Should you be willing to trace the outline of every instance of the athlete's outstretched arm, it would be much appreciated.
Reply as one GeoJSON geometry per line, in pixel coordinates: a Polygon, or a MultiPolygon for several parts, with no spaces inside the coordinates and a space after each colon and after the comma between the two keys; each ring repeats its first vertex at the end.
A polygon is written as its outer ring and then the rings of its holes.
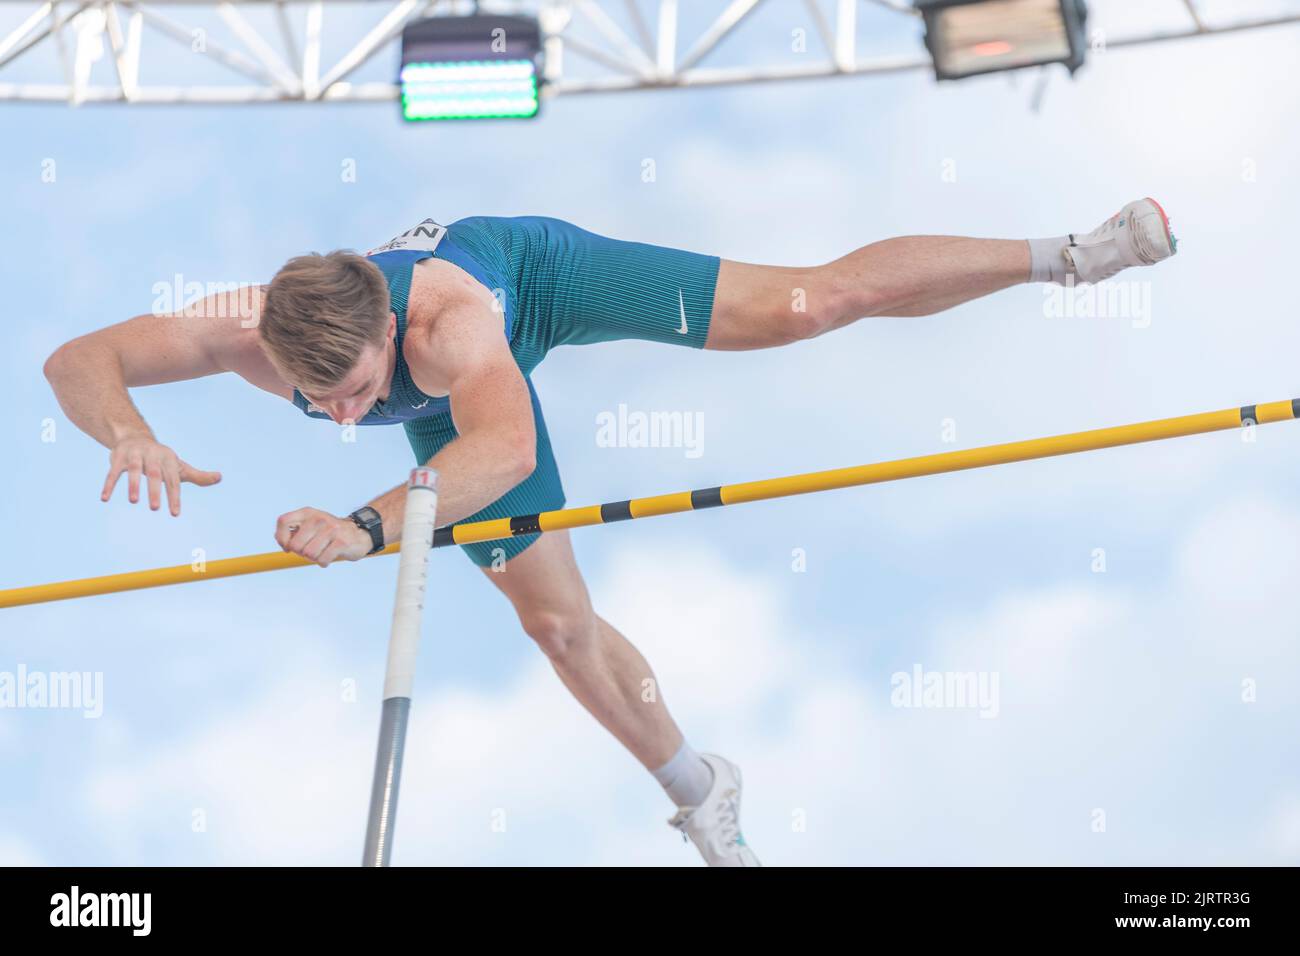
{"type": "Polygon", "coordinates": [[[220,354],[230,346],[233,332],[240,328],[236,300],[214,295],[189,311],[193,314],[145,315],[75,338],[57,349],[45,363],[44,371],[66,416],[80,429],[110,450],[110,468],[100,497],[107,502],[122,473],[128,474],[129,501],[138,502],[141,475],[148,479],[150,507],[156,511],[160,506],[162,489],[165,485],[172,515],[180,513],[180,482],[210,485],[220,480],[219,473],[196,470],[159,442],[129,397],[128,388],[196,378],[225,371],[220,354]]]}

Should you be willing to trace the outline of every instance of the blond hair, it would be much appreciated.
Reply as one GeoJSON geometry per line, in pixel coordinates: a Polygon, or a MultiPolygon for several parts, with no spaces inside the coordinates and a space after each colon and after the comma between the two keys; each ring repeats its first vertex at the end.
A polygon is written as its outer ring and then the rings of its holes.
{"type": "Polygon", "coordinates": [[[260,335],[279,371],[295,386],[322,392],[337,387],[354,367],[365,347],[384,342],[390,309],[388,286],[381,270],[364,257],[342,249],[323,255],[315,253],[291,258],[275,275],[264,297],[259,325],[260,335]]]}

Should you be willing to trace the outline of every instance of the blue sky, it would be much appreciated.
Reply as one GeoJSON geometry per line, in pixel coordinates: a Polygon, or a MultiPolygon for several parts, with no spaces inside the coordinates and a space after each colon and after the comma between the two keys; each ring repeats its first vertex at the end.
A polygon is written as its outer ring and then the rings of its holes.
{"type": "MultiPolygon", "coordinates": [[[[275,517],[308,504],[344,514],[403,478],[412,461],[401,429],[361,429],[357,442],[228,376],[137,391],[134,398],[160,438],[195,466],[225,473],[215,489],[185,488],[181,518],[98,498],[108,454],[64,419],[40,371],[44,357],[69,337],[149,310],[159,281],[262,281],[301,251],[371,247],[427,216],[551,214],[610,235],[783,265],[823,261],[892,234],[941,233],[1019,238],[1089,230],[1131,198],[1152,194],[1168,208],[1182,243],[1178,257],[1143,276],[1150,321],[1049,317],[1039,288],[1021,287],[928,319],[869,320],[821,339],[759,354],[705,354],[635,342],[556,351],[535,375],[572,505],[945,450],[1001,441],[1300,396],[1290,226],[1300,209],[1296,27],[1096,55],[1072,83],[1055,76],[1037,113],[1031,77],[937,86],[925,74],[556,100],[534,124],[401,126],[391,105],[130,110],[0,105],[6,349],[0,350],[0,499],[6,501],[0,587],[272,550],[275,517]],[[701,414],[704,450],[600,447],[597,417],[619,408],[701,414]]],[[[746,771],[746,835],[767,864],[1279,864],[1300,862],[1300,647],[1297,643],[1300,425],[1260,428],[1253,443],[1225,434],[574,532],[595,605],[650,658],[676,718],[697,748],[725,753],[746,771]],[[901,708],[890,703],[894,674],[923,670],[998,675],[997,716],[966,708],[901,708]]],[[[396,562],[382,559],[0,611],[0,671],[103,673],[103,715],[27,708],[0,711],[0,864],[354,864],[360,855],[396,562]]],[[[652,780],[566,693],[493,587],[459,554],[434,557],[394,863],[699,865],[664,822],[673,810],[652,780]]],[[[780,49],[802,8],[788,2],[736,41],[780,49]]]]}

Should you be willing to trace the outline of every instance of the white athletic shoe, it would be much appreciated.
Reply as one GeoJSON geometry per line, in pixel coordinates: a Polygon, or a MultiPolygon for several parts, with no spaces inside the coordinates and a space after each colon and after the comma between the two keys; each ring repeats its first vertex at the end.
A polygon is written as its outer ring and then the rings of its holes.
{"type": "Polygon", "coordinates": [[[713,754],[701,754],[701,758],[707,763],[713,772],[713,784],[703,803],[697,807],[682,807],[668,823],[678,829],[696,845],[709,867],[749,867],[761,865],[755,854],[745,842],[740,829],[739,817],[742,788],[741,774],[738,767],[721,757],[713,754]]]}
{"type": "Polygon", "coordinates": [[[1171,232],[1167,216],[1159,204],[1154,199],[1146,198],[1128,203],[1120,212],[1086,235],[1071,235],[1069,244],[1064,251],[1078,281],[1092,283],[1102,281],[1129,267],[1150,265],[1174,255],[1178,242],[1171,232]]]}

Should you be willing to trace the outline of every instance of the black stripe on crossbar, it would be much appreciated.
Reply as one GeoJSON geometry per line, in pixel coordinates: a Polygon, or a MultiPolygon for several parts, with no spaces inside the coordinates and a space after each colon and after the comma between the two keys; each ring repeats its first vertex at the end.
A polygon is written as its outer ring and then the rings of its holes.
{"type": "Polygon", "coordinates": [[[539,514],[531,514],[518,516],[510,518],[510,526],[512,536],[518,536],[531,534],[540,532],[540,518],[539,514]]]}
{"type": "Polygon", "coordinates": [[[697,510],[722,506],[724,503],[722,499],[722,490],[721,486],[691,491],[692,509],[697,510]]]}
{"type": "Polygon", "coordinates": [[[1249,406],[1243,406],[1240,411],[1241,422],[1243,425],[1250,424],[1258,424],[1256,405],[1249,406]]]}
{"type": "Polygon", "coordinates": [[[1296,398],[1292,400],[1292,414],[1294,419],[1300,419],[1300,398],[1296,398]]]}
{"type": "Polygon", "coordinates": [[[600,509],[602,523],[607,523],[632,519],[630,499],[616,502],[601,504],[600,509]]]}
{"type": "Polygon", "coordinates": [[[441,547],[454,545],[453,526],[444,526],[446,527],[437,528],[434,532],[432,543],[432,547],[441,547]]]}

